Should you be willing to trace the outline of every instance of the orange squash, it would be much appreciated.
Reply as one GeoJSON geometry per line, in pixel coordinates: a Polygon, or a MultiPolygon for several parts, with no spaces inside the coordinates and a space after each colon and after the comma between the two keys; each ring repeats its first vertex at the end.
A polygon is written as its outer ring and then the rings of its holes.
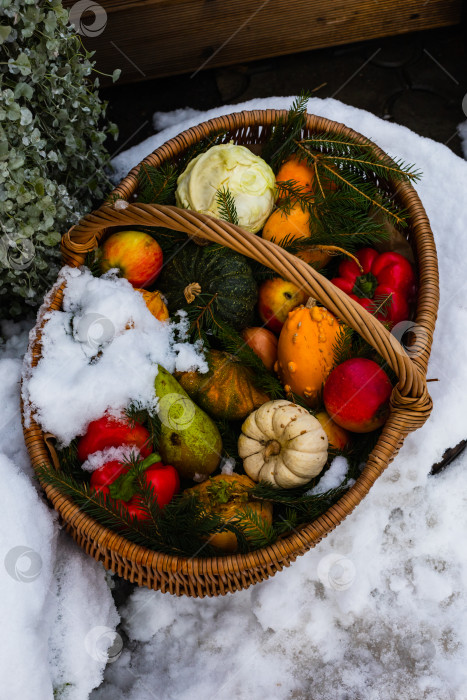
{"type": "Polygon", "coordinates": [[[241,420],[258,407],[270,400],[269,396],[255,386],[253,370],[241,364],[235,356],[228,353],[216,350],[210,350],[207,354],[209,371],[203,374],[195,371],[179,373],[176,375],[180,384],[194,402],[213,417],[229,420],[241,420]]]}
{"type": "Polygon", "coordinates": [[[138,288],[134,290],[141,294],[149,310],[155,318],[161,321],[167,320],[169,317],[169,313],[166,305],[163,300],[161,293],[158,291],[150,291],[138,288]]]}
{"type": "MultiPolygon", "coordinates": [[[[240,528],[244,526],[251,526],[250,513],[254,513],[256,518],[262,518],[267,525],[271,525],[273,509],[271,503],[267,501],[249,500],[248,491],[255,487],[255,482],[245,475],[235,474],[220,474],[207,480],[196,486],[184,491],[184,495],[197,495],[201,502],[209,513],[217,514],[226,524],[233,521],[238,522],[240,528]]],[[[211,545],[225,552],[237,552],[238,544],[236,534],[226,530],[222,530],[211,535],[208,540],[211,545]]]]}
{"type": "Polygon", "coordinates": [[[333,348],[341,329],[339,322],[327,309],[317,306],[314,300],[310,298],[305,306],[299,306],[290,312],[280,334],[278,345],[278,358],[275,369],[278,374],[286,392],[293,392],[305,400],[307,404],[313,407],[317,407],[323,385],[333,367],[333,348]]]}
{"type": "Polygon", "coordinates": [[[279,245],[286,239],[289,244],[293,241],[309,238],[310,240],[310,249],[302,249],[296,253],[297,257],[309,263],[314,263],[318,269],[323,268],[329,262],[331,258],[326,252],[311,248],[314,240],[310,237],[309,212],[302,209],[301,205],[297,201],[293,206],[287,215],[282,209],[276,209],[267,220],[262,232],[262,237],[268,240],[272,240],[279,245]]]}

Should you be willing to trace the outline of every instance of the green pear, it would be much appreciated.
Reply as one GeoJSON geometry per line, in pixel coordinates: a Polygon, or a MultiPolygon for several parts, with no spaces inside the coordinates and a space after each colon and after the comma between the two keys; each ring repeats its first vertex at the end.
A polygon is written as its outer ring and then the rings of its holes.
{"type": "Polygon", "coordinates": [[[196,405],[174,377],[158,364],[158,373],[155,380],[155,392],[158,399],[158,415],[161,421],[161,433],[159,445],[159,450],[163,463],[173,465],[182,477],[193,479],[196,474],[208,476],[214,472],[221,460],[222,440],[218,428],[211,418],[201,409],[196,405]]]}

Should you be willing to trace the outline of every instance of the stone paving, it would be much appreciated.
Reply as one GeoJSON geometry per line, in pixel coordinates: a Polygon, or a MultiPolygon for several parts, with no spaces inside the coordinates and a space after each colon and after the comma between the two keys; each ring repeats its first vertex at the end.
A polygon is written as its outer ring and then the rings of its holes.
{"type": "MultiPolygon", "coordinates": [[[[152,116],[154,112],[188,107],[205,110],[224,104],[241,102],[257,97],[296,95],[303,89],[313,90],[317,97],[334,97],[346,103],[369,111],[383,118],[405,125],[416,132],[447,144],[457,154],[462,155],[460,140],[456,131],[457,125],[467,117],[462,108],[463,100],[467,93],[467,22],[459,26],[312,51],[223,68],[202,71],[192,78],[188,75],[159,79],[128,85],[115,85],[102,91],[109,104],[109,113],[120,129],[119,141],[109,146],[111,151],[136,144],[153,133],[152,116]]],[[[467,97],[463,105],[467,111],[467,97]]]]}

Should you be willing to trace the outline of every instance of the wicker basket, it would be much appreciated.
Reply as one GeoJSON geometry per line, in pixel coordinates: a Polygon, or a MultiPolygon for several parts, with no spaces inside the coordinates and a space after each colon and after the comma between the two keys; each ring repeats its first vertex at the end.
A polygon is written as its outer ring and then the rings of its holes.
{"type": "MultiPolygon", "coordinates": [[[[427,215],[412,185],[399,183],[394,189],[395,197],[409,213],[408,238],[414,252],[418,269],[419,289],[415,321],[418,331],[409,356],[394,337],[370,314],[308,265],[276,245],[231,224],[175,207],[137,204],[106,205],[86,217],[63,237],[62,248],[64,263],[74,266],[82,265],[86,252],[94,248],[110,227],[127,225],[162,226],[182,231],[202,239],[221,243],[268,266],[281,276],[302,287],[358,333],[377,350],[399,377],[391,398],[391,412],[378,441],[357,481],[340,500],[315,521],[302,527],[270,546],[248,554],[221,556],[210,558],[187,558],[161,554],[134,544],[96,522],[55,488],[44,485],[47,496],[58,511],[66,528],[85,551],[120,576],[142,585],[178,595],[213,596],[243,589],[274,574],[316,544],[339,524],[355,508],[396,454],[407,434],[424,424],[430,413],[432,404],[426,385],[426,372],[439,299],[436,250],[427,215]]],[[[226,129],[228,140],[251,146],[257,151],[278,116],[286,112],[266,110],[237,113],[211,120],[188,130],[166,143],[146,158],[144,162],[157,166],[167,160],[176,159],[186,148],[211,133],[226,129]]],[[[33,466],[48,465],[50,469],[60,468],[52,442],[34,422],[23,431],[33,466]]],[[[365,138],[346,126],[308,114],[304,135],[317,131],[338,133],[368,144],[365,138]]],[[[136,191],[138,166],[131,171],[114,192],[121,199],[130,201],[136,191]]],[[[46,310],[61,309],[64,287],[57,287],[47,296],[46,310]]],[[[30,347],[35,365],[41,354],[40,331],[32,335],[30,347]]],[[[375,150],[381,157],[388,157],[375,146],[375,150]]]]}

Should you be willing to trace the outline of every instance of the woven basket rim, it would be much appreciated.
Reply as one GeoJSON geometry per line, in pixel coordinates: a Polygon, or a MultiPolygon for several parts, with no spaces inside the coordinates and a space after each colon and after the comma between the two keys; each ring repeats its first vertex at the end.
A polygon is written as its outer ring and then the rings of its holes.
{"type": "MultiPolygon", "coordinates": [[[[91,529],[96,548],[117,549],[119,554],[137,564],[174,575],[186,574],[192,577],[221,577],[236,572],[237,577],[249,572],[269,570],[266,576],[286,565],[319,541],[338,525],[363,498],[394,455],[410,429],[401,418],[406,404],[409,413],[413,399],[408,392],[398,393],[397,400],[403,404],[390,417],[384,427],[376,447],[380,446],[381,453],[375,460],[372,452],[359,478],[337,503],[316,520],[304,525],[267,547],[244,554],[222,554],[212,557],[192,557],[163,554],[133,543],[98,523],[82,512],[76,504],[52,487],[45,486],[46,493],[69,526],[78,530],[91,529]]],[[[398,196],[408,198],[412,229],[422,227],[424,234],[423,246],[419,236],[415,236],[416,261],[420,268],[420,286],[415,323],[426,329],[428,336],[426,351],[412,361],[417,370],[415,374],[424,384],[439,296],[435,245],[427,217],[419,198],[412,186],[405,184],[398,188],[398,196]]],[[[208,120],[179,134],[156,149],[133,168],[112,193],[113,197],[129,200],[135,191],[138,171],[142,163],[156,165],[176,155],[203,136],[221,129],[232,131],[260,127],[264,130],[279,116],[287,114],[286,110],[255,110],[238,112],[208,120]]],[[[62,249],[67,264],[77,264],[86,251],[94,248],[97,241],[88,235],[84,244],[79,237],[80,225],[72,229],[63,239],[62,249]]],[[[41,430],[34,422],[30,429],[25,426],[23,413],[25,435],[33,466],[37,466],[37,452],[41,453],[41,462],[51,464],[41,430]],[[39,438],[43,444],[36,444],[39,438]]],[[[368,139],[342,124],[308,114],[307,127],[312,123],[315,128],[341,131],[351,137],[369,143],[368,139]]],[[[232,230],[236,228],[213,219],[179,209],[176,213],[177,218],[193,221],[220,230],[232,230]]],[[[138,210],[143,215],[148,210],[161,216],[175,216],[171,208],[139,205],[138,210]]],[[[57,289],[55,293],[49,294],[47,308],[61,303],[62,289],[57,289]]],[[[90,221],[95,214],[106,214],[110,207],[104,207],[84,219],[90,221]]],[[[425,419],[431,407],[425,395],[425,419]]],[[[386,154],[375,145],[376,152],[387,158],[386,154]]],[[[31,340],[30,351],[38,346],[31,340]]]]}

